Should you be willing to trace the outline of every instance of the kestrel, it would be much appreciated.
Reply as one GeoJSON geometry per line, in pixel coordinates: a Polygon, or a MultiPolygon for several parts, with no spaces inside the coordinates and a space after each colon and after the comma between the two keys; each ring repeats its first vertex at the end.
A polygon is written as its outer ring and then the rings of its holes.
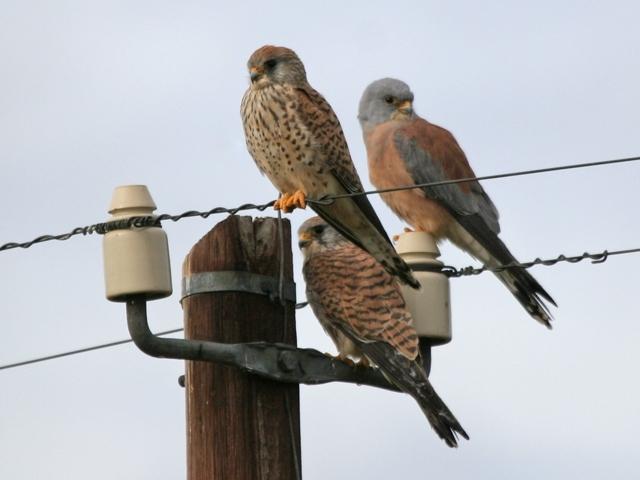
{"type": "Polygon", "coordinates": [[[303,223],[299,230],[299,244],[304,256],[303,274],[306,282],[306,293],[309,303],[324,329],[336,345],[340,358],[360,358],[377,366],[388,380],[417,401],[436,433],[451,447],[457,446],[457,434],[468,440],[468,435],[432,387],[420,360],[417,334],[413,327],[411,314],[405,307],[405,303],[396,280],[367,252],[347,240],[321,218],[313,217],[303,223]]]}
{"type": "MultiPolygon", "coordinates": [[[[445,129],[430,123],[416,114],[412,105],[414,97],[408,85],[398,79],[384,78],[371,83],[365,90],[360,101],[358,116],[367,150],[370,180],[379,189],[464,178],[475,177],[463,151],[451,133],[445,129]]],[[[416,230],[430,233],[438,240],[446,238],[489,267],[496,267],[514,262],[515,258],[498,236],[500,231],[498,211],[481,185],[477,181],[385,193],[381,197],[394,212],[416,230]]],[[[556,305],[552,298],[527,270],[519,268],[495,273],[531,316],[550,329],[552,317],[542,299],[556,305]]]]}
{"type": "MultiPolygon", "coordinates": [[[[307,196],[317,200],[326,195],[341,195],[363,191],[362,184],[353,164],[341,126],[331,107],[323,97],[308,84],[303,63],[293,51],[284,47],[264,46],[254,52],[248,61],[251,83],[242,100],[241,111],[248,150],[262,173],[266,175],[282,195],[274,206],[287,212],[297,207],[305,208],[307,196]]],[[[313,203],[312,208],[345,237],[374,256],[386,270],[414,288],[419,288],[419,284],[404,261],[397,254],[378,217],[366,196],[341,197],[326,205],[313,203]]]]}

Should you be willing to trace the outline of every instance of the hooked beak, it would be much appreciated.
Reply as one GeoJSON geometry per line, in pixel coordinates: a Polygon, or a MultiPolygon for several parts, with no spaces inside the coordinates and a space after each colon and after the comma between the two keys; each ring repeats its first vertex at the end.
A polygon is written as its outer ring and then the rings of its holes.
{"type": "Polygon", "coordinates": [[[256,66],[252,66],[249,70],[251,82],[254,82],[261,77],[264,73],[264,71],[262,67],[256,66]]]}
{"type": "Polygon", "coordinates": [[[299,240],[298,245],[301,250],[305,248],[311,244],[312,240],[311,236],[308,232],[304,232],[299,235],[299,240]]]}
{"type": "Polygon", "coordinates": [[[412,112],[412,102],[409,100],[405,100],[399,104],[397,108],[400,113],[410,115],[412,112]]]}

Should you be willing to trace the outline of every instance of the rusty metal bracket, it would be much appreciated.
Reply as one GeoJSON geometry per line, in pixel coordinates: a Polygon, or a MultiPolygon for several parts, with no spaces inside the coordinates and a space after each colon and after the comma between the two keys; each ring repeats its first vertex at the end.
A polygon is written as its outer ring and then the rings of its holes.
{"type": "Polygon", "coordinates": [[[245,372],[273,380],[283,382],[311,384],[321,384],[331,382],[342,382],[366,385],[397,391],[396,387],[387,381],[378,369],[369,367],[353,366],[312,349],[301,349],[287,344],[258,342],[239,344],[230,344],[206,341],[156,337],[149,328],[146,307],[146,301],[142,298],[131,298],[126,303],[128,326],[131,337],[137,347],[145,353],[154,357],[215,362],[234,366],[245,372]]]}

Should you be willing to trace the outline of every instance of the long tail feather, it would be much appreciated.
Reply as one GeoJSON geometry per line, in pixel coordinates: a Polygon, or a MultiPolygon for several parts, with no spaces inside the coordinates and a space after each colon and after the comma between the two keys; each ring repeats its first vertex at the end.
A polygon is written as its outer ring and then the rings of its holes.
{"type": "Polygon", "coordinates": [[[390,274],[398,277],[400,281],[416,289],[420,288],[420,283],[416,280],[407,264],[398,254],[381,226],[374,225],[352,198],[341,198],[328,205],[312,204],[313,210],[346,238],[373,256],[385,269],[390,274]]]}
{"type": "Polygon", "coordinates": [[[457,435],[469,440],[469,436],[446,405],[438,395],[430,383],[422,366],[415,360],[410,360],[399,353],[388,344],[381,342],[358,342],[362,353],[379,367],[387,379],[401,390],[410,395],[416,400],[434,430],[438,435],[450,447],[457,447],[457,435]]]}

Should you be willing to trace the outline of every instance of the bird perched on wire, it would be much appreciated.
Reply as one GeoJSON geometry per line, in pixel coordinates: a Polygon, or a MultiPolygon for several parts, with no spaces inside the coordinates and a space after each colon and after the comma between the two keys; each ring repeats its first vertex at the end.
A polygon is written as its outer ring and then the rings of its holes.
{"type": "Polygon", "coordinates": [[[324,329],[336,345],[341,359],[350,357],[372,363],[378,367],[389,381],[417,401],[436,433],[451,447],[457,446],[456,434],[468,439],[468,435],[432,387],[420,360],[417,334],[413,327],[411,314],[405,307],[405,303],[397,283],[372,256],[346,239],[319,217],[313,217],[302,224],[298,231],[300,247],[304,256],[303,274],[306,282],[306,292],[309,303],[324,329]]]}
{"type": "MultiPolygon", "coordinates": [[[[463,151],[450,132],[418,116],[413,109],[414,96],[407,84],[391,77],[372,82],[365,90],[360,101],[358,118],[361,125],[368,158],[370,181],[379,189],[475,177],[463,151]]],[[[393,211],[416,230],[430,233],[438,240],[446,238],[491,268],[517,261],[497,235],[500,231],[498,211],[481,185],[476,181],[383,193],[382,198],[393,211]]],[[[556,306],[552,298],[527,270],[520,268],[514,268],[495,273],[531,316],[550,329],[552,317],[543,299],[556,306]]]]}
{"type": "MultiPolygon", "coordinates": [[[[308,84],[304,65],[293,50],[283,47],[263,46],[252,54],[248,62],[251,83],[242,100],[241,111],[247,147],[261,172],[266,175],[282,195],[274,206],[287,212],[297,207],[305,209],[307,196],[317,200],[326,195],[342,195],[363,191],[362,184],[353,164],[341,126],[331,107],[323,97],[308,84]]],[[[374,256],[386,270],[414,288],[420,287],[406,263],[398,256],[379,219],[366,196],[348,196],[329,202],[313,202],[310,207],[348,239],[374,256]]]]}

